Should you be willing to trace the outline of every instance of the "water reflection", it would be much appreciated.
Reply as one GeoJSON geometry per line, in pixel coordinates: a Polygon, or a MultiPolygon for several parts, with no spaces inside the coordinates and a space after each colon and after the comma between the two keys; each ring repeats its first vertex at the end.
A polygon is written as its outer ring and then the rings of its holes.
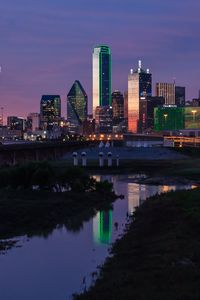
{"type": "Polygon", "coordinates": [[[91,274],[95,271],[97,266],[102,264],[108,254],[108,249],[111,243],[115,241],[123,231],[127,220],[127,213],[130,214],[134,212],[135,208],[143,203],[147,197],[160,193],[176,189],[191,188],[191,186],[166,186],[140,185],[132,182],[134,177],[130,178],[123,176],[95,176],[99,180],[108,180],[113,183],[115,192],[126,197],[122,200],[117,200],[113,205],[113,210],[104,210],[97,212],[89,209],[78,216],[70,218],[62,225],[52,228],[48,228],[32,235],[28,243],[24,239],[23,248],[14,248],[5,255],[0,256],[0,282],[1,300],[8,300],[14,299],[27,300],[43,299],[54,300],[62,300],[71,299],[70,295],[75,292],[80,292],[84,288],[86,280],[89,285],[92,281],[91,274]]]}
{"type": "Polygon", "coordinates": [[[96,216],[93,219],[93,234],[94,240],[96,244],[109,244],[111,240],[112,232],[112,223],[113,225],[112,218],[112,210],[108,210],[110,211],[102,211],[98,212],[96,216]]]}

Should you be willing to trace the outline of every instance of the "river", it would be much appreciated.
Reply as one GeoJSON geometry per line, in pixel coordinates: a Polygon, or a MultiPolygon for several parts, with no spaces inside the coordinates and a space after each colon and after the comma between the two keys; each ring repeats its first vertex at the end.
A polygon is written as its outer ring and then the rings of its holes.
{"type": "MultiPolygon", "coordinates": [[[[96,275],[97,266],[102,264],[108,254],[108,250],[113,242],[123,233],[124,227],[127,221],[127,216],[133,213],[136,207],[138,206],[150,196],[159,193],[171,190],[192,188],[192,186],[163,186],[143,185],[134,183],[134,176],[101,176],[105,179],[107,179],[113,182],[116,194],[122,194],[126,197],[122,200],[117,200],[113,205],[113,210],[105,212],[97,212],[96,216],[84,224],[80,231],[69,231],[65,227],[57,228],[51,233],[46,235],[43,234],[29,238],[25,237],[17,237],[18,243],[18,247],[13,248],[3,255],[0,255],[0,296],[2,300],[12,300],[16,299],[25,300],[41,300],[45,299],[52,300],[62,300],[71,299],[72,293],[79,292],[89,285],[96,275]]],[[[96,176],[97,181],[103,178],[96,176]]]]}

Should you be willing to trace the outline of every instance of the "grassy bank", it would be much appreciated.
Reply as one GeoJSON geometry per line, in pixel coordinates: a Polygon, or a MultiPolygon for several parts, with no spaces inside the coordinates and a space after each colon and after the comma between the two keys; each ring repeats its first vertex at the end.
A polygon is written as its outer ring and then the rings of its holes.
{"type": "Polygon", "coordinates": [[[113,257],[108,258],[101,270],[100,275],[95,284],[89,291],[81,295],[74,296],[74,300],[89,300],[93,299],[97,300],[104,299],[127,300],[131,299],[144,300],[148,299],[157,300],[200,300],[200,205],[200,189],[189,191],[179,191],[154,197],[145,202],[135,213],[126,233],[121,240],[117,241],[112,249],[113,257]]]}

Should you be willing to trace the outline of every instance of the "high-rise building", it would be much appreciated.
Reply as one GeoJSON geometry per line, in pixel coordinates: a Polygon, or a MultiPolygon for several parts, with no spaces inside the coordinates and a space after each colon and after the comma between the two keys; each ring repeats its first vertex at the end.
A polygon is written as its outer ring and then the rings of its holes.
{"type": "Polygon", "coordinates": [[[118,92],[117,90],[112,93],[112,101],[113,119],[113,133],[118,133],[127,132],[127,119],[124,118],[124,98],[123,94],[119,91],[118,92]]]}
{"type": "Polygon", "coordinates": [[[128,120],[128,91],[125,91],[124,94],[124,116],[125,120],[128,120]]]}
{"type": "Polygon", "coordinates": [[[41,127],[44,129],[52,127],[54,124],[57,125],[58,125],[61,117],[61,99],[59,95],[43,95],[41,99],[40,106],[40,119],[41,127]]]}
{"type": "Polygon", "coordinates": [[[97,106],[111,106],[111,91],[112,87],[111,62],[111,54],[110,49],[108,46],[104,45],[99,45],[94,48],[93,53],[93,115],[97,106]]]}
{"type": "Polygon", "coordinates": [[[27,130],[34,132],[35,130],[39,129],[40,121],[40,117],[39,113],[29,113],[28,117],[27,115],[27,120],[26,127],[27,125],[27,130]]]}
{"type": "Polygon", "coordinates": [[[114,124],[118,124],[124,120],[124,98],[120,91],[117,90],[112,93],[112,100],[113,118],[113,122],[114,124]]]}
{"type": "Polygon", "coordinates": [[[25,126],[26,120],[23,118],[22,118],[15,116],[8,116],[7,119],[7,125],[9,129],[14,130],[18,130],[23,131],[25,130],[25,126]]]}
{"type": "Polygon", "coordinates": [[[165,99],[165,104],[168,105],[175,105],[175,83],[156,83],[156,96],[160,97],[164,97],[165,99]]]}
{"type": "Polygon", "coordinates": [[[98,133],[112,133],[113,122],[112,113],[112,107],[110,106],[97,106],[95,112],[96,131],[98,133]]]}
{"type": "Polygon", "coordinates": [[[128,77],[128,131],[132,133],[137,133],[139,130],[139,117],[140,101],[144,99],[148,96],[152,96],[152,76],[149,71],[149,69],[146,70],[146,71],[142,69],[141,61],[139,61],[138,69],[134,72],[131,68],[130,73],[128,77]]]}
{"type": "Polygon", "coordinates": [[[175,86],[175,103],[178,107],[182,107],[185,106],[185,87],[175,86]]]}
{"type": "Polygon", "coordinates": [[[83,87],[80,82],[77,79],[73,84],[67,96],[67,119],[70,124],[70,127],[74,128],[74,129],[79,127],[82,125],[83,121],[87,119],[88,102],[88,98],[86,93],[83,87]]]}
{"type": "Polygon", "coordinates": [[[139,132],[143,132],[142,133],[146,132],[150,132],[154,127],[154,108],[163,106],[165,101],[164,98],[165,97],[156,97],[148,96],[147,98],[140,100],[139,119],[139,132]]]}

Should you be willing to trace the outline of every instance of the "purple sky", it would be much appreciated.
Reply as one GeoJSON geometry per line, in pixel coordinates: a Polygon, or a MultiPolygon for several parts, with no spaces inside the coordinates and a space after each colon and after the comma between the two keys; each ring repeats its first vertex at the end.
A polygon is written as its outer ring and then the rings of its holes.
{"type": "Polygon", "coordinates": [[[113,90],[119,88],[122,92],[127,89],[127,75],[131,67],[135,68],[138,59],[142,59],[145,68],[149,67],[153,75],[153,82],[160,81],[172,82],[175,77],[177,85],[187,86],[187,99],[197,96],[200,85],[200,21],[199,17],[200,5],[199,0],[78,0],[0,0],[0,63],[2,70],[0,77],[0,106],[4,107],[5,115],[13,115],[26,116],[28,112],[39,112],[39,103],[42,94],[60,94],[62,98],[62,116],[66,115],[65,103],[66,95],[75,79],[80,80],[89,96],[89,100],[91,103],[91,58],[93,46],[102,43],[107,44],[111,47],[113,64],[113,90]]]}

